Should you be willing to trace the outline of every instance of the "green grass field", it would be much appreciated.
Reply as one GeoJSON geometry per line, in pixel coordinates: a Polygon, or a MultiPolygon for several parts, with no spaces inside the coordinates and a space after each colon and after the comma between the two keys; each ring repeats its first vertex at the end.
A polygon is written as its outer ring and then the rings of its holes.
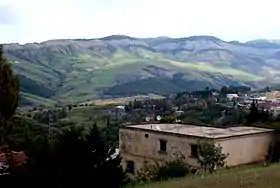
{"type": "Polygon", "coordinates": [[[83,106],[85,107],[81,107],[75,108],[70,111],[69,112],[66,118],[60,120],[60,121],[65,122],[70,122],[78,126],[83,126],[88,127],[86,126],[91,126],[95,123],[100,127],[104,127],[102,126],[106,125],[106,116],[108,115],[108,111],[106,110],[110,109],[110,106],[106,106],[102,107],[98,106],[83,106]]]}
{"type": "Polygon", "coordinates": [[[127,104],[131,101],[138,100],[157,99],[163,99],[164,97],[159,95],[151,94],[147,95],[138,95],[130,97],[125,97],[109,99],[101,99],[93,100],[81,103],[82,104],[94,105],[99,107],[104,106],[110,107],[111,106],[123,105],[127,104]]]}
{"type": "Polygon", "coordinates": [[[204,177],[188,177],[180,179],[167,181],[165,182],[153,183],[135,186],[129,186],[126,188],[187,188],[280,188],[280,165],[276,164],[267,167],[259,166],[242,167],[241,169],[234,169],[220,172],[219,174],[208,175],[204,177]]]}
{"type": "Polygon", "coordinates": [[[180,67],[186,69],[196,70],[199,71],[213,73],[219,73],[221,74],[233,76],[235,79],[240,80],[254,81],[258,81],[263,79],[262,77],[251,74],[244,71],[239,70],[228,67],[218,67],[212,66],[206,63],[200,62],[194,62],[192,63],[188,62],[184,63],[186,62],[171,61],[170,63],[175,66],[180,67]]]}
{"type": "Polygon", "coordinates": [[[34,95],[27,93],[22,92],[21,95],[24,99],[31,103],[35,105],[42,105],[48,107],[54,106],[57,102],[56,102],[53,100],[44,98],[34,95]]]}

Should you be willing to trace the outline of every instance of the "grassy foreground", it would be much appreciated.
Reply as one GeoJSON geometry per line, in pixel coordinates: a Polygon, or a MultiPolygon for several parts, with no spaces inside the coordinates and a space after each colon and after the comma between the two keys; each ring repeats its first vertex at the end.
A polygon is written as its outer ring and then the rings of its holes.
{"type": "Polygon", "coordinates": [[[268,167],[251,167],[244,169],[237,169],[231,170],[217,174],[211,175],[204,177],[189,177],[181,179],[157,183],[152,183],[144,185],[133,187],[136,188],[280,188],[280,165],[273,165],[268,167]]]}

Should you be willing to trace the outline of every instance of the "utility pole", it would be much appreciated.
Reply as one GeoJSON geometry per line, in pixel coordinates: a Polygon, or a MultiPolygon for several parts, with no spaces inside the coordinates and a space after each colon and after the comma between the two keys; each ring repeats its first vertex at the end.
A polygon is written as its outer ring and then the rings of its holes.
{"type": "Polygon", "coordinates": [[[151,120],[152,123],[155,123],[156,119],[155,109],[155,105],[152,106],[151,120]]]}
{"type": "Polygon", "coordinates": [[[54,159],[54,153],[53,136],[53,123],[54,119],[53,117],[54,113],[53,115],[53,111],[54,110],[50,109],[48,111],[48,140],[49,145],[48,148],[48,167],[50,171],[54,170],[55,166],[54,159]]]}
{"type": "Polygon", "coordinates": [[[48,139],[49,143],[51,143],[53,139],[53,114],[51,110],[48,110],[48,120],[49,118],[48,127],[48,139]]]}

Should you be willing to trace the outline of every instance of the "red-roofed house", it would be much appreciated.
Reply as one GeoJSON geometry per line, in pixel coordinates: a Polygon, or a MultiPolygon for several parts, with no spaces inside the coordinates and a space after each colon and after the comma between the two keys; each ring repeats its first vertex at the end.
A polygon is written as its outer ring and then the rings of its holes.
{"type": "Polygon", "coordinates": [[[17,152],[13,151],[12,150],[10,154],[3,153],[5,152],[0,152],[0,170],[4,170],[9,167],[8,166],[7,163],[8,163],[7,158],[8,155],[11,155],[11,159],[13,163],[14,166],[17,167],[22,167],[25,163],[26,165],[27,159],[27,157],[23,151],[17,152]]]}

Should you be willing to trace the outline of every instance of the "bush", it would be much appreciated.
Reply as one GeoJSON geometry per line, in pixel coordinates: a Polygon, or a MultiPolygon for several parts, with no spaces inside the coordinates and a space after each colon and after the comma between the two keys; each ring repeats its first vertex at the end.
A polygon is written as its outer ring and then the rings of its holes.
{"type": "Polygon", "coordinates": [[[167,116],[163,117],[160,121],[160,123],[174,123],[176,119],[176,117],[172,115],[167,116]]]}
{"type": "Polygon", "coordinates": [[[175,153],[175,159],[165,162],[161,163],[156,161],[155,160],[153,164],[150,164],[146,161],[141,169],[137,172],[136,177],[136,181],[142,182],[153,181],[159,181],[174,178],[182,177],[186,175],[190,172],[189,170],[189,166],[185,161],[184,162],[185,158],[182,154],[175,153]]]}
{"type": "Polygon", "coordinates": [[[163,180],[171,178],[175,178],[182,177],[189,173],[189,168],[187,164],[185,163],[183,158],[177,158],[177,159],[166,162],[166,164],[160,167],[158,171],[157,180],[163,180]]]}
{"type": "Polygon", "coordinates": [[[158,162],[154,161],[154,164],[151,164],[146,161],[145,161],[142,168],[138,171],[135,177],[135,180],[139,182],[155,181],[157,179],[157,175],[159,170],[161,166],[158,162]]]}

